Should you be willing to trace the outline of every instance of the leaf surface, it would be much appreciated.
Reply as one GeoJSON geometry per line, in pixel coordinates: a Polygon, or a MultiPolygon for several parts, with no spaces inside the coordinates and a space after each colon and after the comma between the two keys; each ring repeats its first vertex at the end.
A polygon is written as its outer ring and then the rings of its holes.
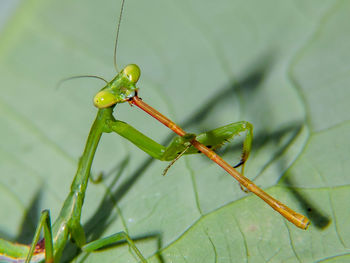
{"type": "MultiPolygon", "coordinates": [[[[350,243],[349,216],[349,178],[350,124],[349,120],[350,80],[350,36],[348,18],[350,3],[346,1],[220,1],[144,1],[126,0],[118,46],[117,60],[120,68],[130,63],[138,63],[142,72],[139,86],[142,99],[182,126],[186,131],[198,133],[241,120],[250,121],[254,126],[254,147],[246,167],[246,176],[282,202],[311,218],[311,227],[306,231],[297,229],[255,196],[241,191],[237,182],[216,165],[200,155],[187,156],[177,161],[165,178],[160,175],[167,164],[150,158],[126,140],[115,134],[104,135],[98,149],[92,172],[95,176],[102,171],[109,175],[100,185],[89,184],[81,221],[90,241],[124,230],[128,231],[142,252],[152,262],[316,262],[347,262],[350,243]]],[[[3,238],[30,243],[41,209],[49,208],[54,221],[67,194],[91,124],[97,111],[91,103],[94,95],[104,84],[92,79],[73,80],[56,89],[57,82],[69,76],[91,74],[102,76],[109,80],[114,77],[113,48],[120,3],[116,1],[57,1],[30,0],[22,2],[1,32],[0,49],[0,82],[2,94],[0,98],[0,190],[1,210],[0,233],[3,238]]],[[[118,105],[115,111],[116,118],[126,121],[158,142],[166,143],[172,134],[163,126],[134,107],[118,105]]],[[[65,262],[74,259],[78,262],[137,262],[125,243],[88,255],[76,254],[71,243],[64,256],[65,262]]],[[[232,165],[239,160],[241,136],[220,152],[232,165]]]]}

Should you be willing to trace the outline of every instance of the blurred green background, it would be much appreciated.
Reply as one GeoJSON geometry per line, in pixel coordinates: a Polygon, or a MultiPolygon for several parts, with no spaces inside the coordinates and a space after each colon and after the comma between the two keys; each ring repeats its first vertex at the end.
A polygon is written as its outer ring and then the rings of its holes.
{"type": "MultiPolygon", "coordinates": [[[[118,47],[118,66],[122,67],[132,62],[141,66],[140,97],[191,132],[203,132],[235,121],[246,120],[254,124],[254,148],[246,167],[246,175],[272,195],[310,218],[312,226],[306,231],[297,229],[255,196],[241,191],[237,182],[204,156],[187,156],[176,162],[165,178],[160,175],[167,164],[153,160],[117,134],[108,134],[102,138],[93,167],[93,175],[103,171],[110,176],[99,185],[89,184],[81,221],[90,241],[126,229],[150,262],[348,262],[350,241],[349,174],[350,124],[349,120],[350,44],[349,1],[272,1],[215,1],[158,0],[146,1],[126,0],[118,47]]],[[[110,79],[116,74],[113,65],[113,48],[120,1],[27,0],[19,2],[14,12],[2,17],[4,22],[0,37],[0,201],[0,236],[17,242],[31,242],[41,209],[49,208],[54,221],[67,194],[91,124],[97,111],[92,104],[92,97],[104,84],[94,79],[83,79],[66,82],[57,90],[56,85],[62,78],[84,74],[95,74],[110,79]]],[[[172,133],[134,107],[119,105],[115,111],[116,118],[127,122],[157,141],[167,143],[172,133]]],[[[87,255],[79,253],[69,244],[63,261],[88,262],[138,262],[125,244],[87,255]]],[[[219,152],[233,165],[240,156],[241,136],[219,152]]]]}

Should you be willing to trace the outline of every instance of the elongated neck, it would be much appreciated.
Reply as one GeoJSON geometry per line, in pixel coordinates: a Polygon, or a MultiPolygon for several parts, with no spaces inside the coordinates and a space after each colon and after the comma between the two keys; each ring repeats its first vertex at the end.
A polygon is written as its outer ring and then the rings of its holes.
{"type": "Polygon", "coordinates": [[[74,179],[71,185],[71,191],[79,194],[84,196],[86,189],[92,164],[97,147],[103,131],[104,133],[106,120],[113,118],[112,115],[113,108],[107,108],[105,109],[100,109],[92,126],[87,140],[83,154],[80,158],[77,171],[74,179]]]}
{"type": "Polygon", "coordinates": [[[109,120],[114,120],[113,115],[112,117],[113,108],[107,108],[98,110],[97,116],[91,128],[85,147],[83,154],[80,158],[76,174],[71,185],[71,190],[65,201],[58,217],[54,224],[52,229],[54,240],[55,257],[56,259],[60,257],[69,234],[72,234],[72,238],[78,243],[85,243],[85,234],[81,231],[74,232],[70,232],[71,230],[82,230],[80,223],[81,213],[84,200],[92,163],[102,133],[108,131],[106,127],[106,122],[109,120]]]}

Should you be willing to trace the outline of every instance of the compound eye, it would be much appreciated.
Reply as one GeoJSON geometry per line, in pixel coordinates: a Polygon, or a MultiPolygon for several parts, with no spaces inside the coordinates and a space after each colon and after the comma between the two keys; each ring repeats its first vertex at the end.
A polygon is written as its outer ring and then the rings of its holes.
{"type": "Polygon", "coordinates": [[[131,82],[135,83],[139,80],[140,74],[140,68],[135,64],[128,64],[123,70],[123,72],[131,82]]]}
{"type": "Polygon", "coordinates": [[[112,94],[106,91],[99,91],[95,96],[93,100],[96,107],[100,109],[109,107],[117,103],[117,101],[116,97],[112,94]]]}

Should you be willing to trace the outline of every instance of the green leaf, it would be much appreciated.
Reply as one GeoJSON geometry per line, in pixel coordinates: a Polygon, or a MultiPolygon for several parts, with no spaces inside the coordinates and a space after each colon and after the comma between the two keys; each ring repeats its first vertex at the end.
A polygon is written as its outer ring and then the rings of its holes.
{"type": "MultiPolygon", "coordinates": [[[[349,178],[350,124],[348,115],[350,95],[350,39],[348,18],[350,3],[346,1],[202,1],[126,0],[118,46],[117,60],[120,68],[130,63],[137,63],[142,71],[139,85],[141,98],[191,132],[201,132],[240,120],[250,121],[254,126],[254,148],[246,167],[246,176],[279,200],[310,218],[311,226],[305,231],[296,228],[254,195],[242,192],[237,182],[216,165],[200,155],[186,156],[177,161],[165,178],[160,175],[167,164],[152,159],[117,134],[103,135],[93,167],[94,176],[102,171],[110,175],[99,185],[89,185],[82,213],[82,221],[89,240],[94,240],[123,230],[128,231],[144,255],[155,262],[347,262],[350,243],[349,216],[349,178]]],[[[0,196],[1,204],[0,237],[30,243],[41,209],[50,209],[54,221],[68,192],[91,125],[97,110],[93,107],[92,98],[104,83],[93,79],[81,79],[63,83],[60,88],[55,88],[61,79],[77,75],[94,74],[110,79],[116,74],[113,65],[113,49],[120,1],[57,1],[30,0],[22,2],[1,33],[0,46],[0,82],[1,86],[0,109],[0,196]]],[[[116,106],[115,117],[129,123],[157,141],[165,143],[171,134],[166,128],[136,108],[125,105],[116,106]]],[[[64,261],[89,262],[138,262],[125,243],[89,254],[77,254],[72,243],[64,254],[64,261]]],[[[232,164],[239,160],[240,145],[238,140],[219,153],[232,164]]]]}

